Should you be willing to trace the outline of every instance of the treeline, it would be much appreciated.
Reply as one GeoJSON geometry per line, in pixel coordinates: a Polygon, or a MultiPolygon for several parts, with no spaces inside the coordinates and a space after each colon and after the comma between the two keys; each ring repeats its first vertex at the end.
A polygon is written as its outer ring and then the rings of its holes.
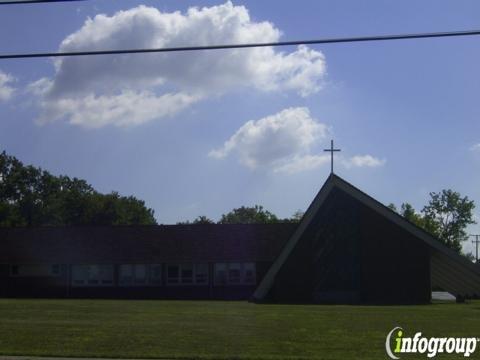
{"type": "Polygon", "coordinates": [[[176,224],[216,224],[214,223],[223,224],[253,224],[258,223],[262,224],[269,223],[291,222],[295,223],[300,221],[304,213],[300,210],[296,211],[290,218],[280,218],[269,211],[264,209],[263,206],[255,205],[252,207],[247,207],[243,206],[239,208],[236,208],[226,214],[222,214],[220,220],[217,222],[205,216],[199,216],[192,221],[187,221],[179,222],[176,224]]]}
{"type": "Polygon", "coordinates": [[[100,193],[84,180],[62,176],[55,176],[40,168],[25,165],[13,156],[8,156],[4,150],[0,155],[0,227],[11,226],[107,225],[156,224],[153,210],[146,207],[144,201],[139,200],[132,196],[124,197],[115,192],[104,194],[100,193]]]}

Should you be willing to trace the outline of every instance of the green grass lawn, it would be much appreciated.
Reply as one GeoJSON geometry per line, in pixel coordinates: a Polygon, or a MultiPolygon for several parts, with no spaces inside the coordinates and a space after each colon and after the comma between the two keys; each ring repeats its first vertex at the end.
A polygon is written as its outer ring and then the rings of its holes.
{"type": "MultiPolygon", "coordinates": [[[[181,301],[64,300],[34,300],[0,299],[0,355],[70,356],[81,357],[239,359],[250,358],[283,359],[287,358],[346,359],[387,359],[384,348],[386,334],[395,326],[402,326],[408,336],[420,330],[427,336],[455,336],[480,337],[480,301],[467,304],[438,304],[423,306],[328,306],[306,305],[257,305],[243,302],[181,301]]],[[[437,358],[464,358],[460,355],[442,355],[437,358]]],[[[480,358],[479,348],[471,358],[480,358]]],[[[401,359],[411,359],[416,357],[404,355],[401,359]]],[[[417,358],[426,359],[425,355],[417,358]]]]}

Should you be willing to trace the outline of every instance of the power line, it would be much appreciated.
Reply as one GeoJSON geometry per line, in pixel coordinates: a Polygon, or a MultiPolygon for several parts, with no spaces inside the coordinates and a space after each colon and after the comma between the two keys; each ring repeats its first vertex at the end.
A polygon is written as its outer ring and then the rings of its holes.
{"type": "Polygon", "coordinates": [[[5,59],[33,58],[52,57],[87,56],[96,55],[108,55],[123,54],[146,53],[178,52],[183,51],[193,51],[210,50],[231,49],[261,47],[273,47],[299,45],[324,44],[363,42],[380,41],[416,39],[467,36],[480,35],[480,30],[471,30],[469,31],[443,32],[390,35],[354,37],[338,38],[329,38],[313,40],[301,40],[278,42],[258,43],[230,44],[203,46],[193,46],[141,49],[109,50],[66,52],[50,52],[34,53],[12,54],[0,54],[0,60],[5,59]]]}
{"type": "Polygon", "coordinates": [[[14,0],[2,1],[0,0],[0,5],[7,5],[26,4],[43,3],[62,2],[81,1],[86,1],[84,0],[14,0]]]}

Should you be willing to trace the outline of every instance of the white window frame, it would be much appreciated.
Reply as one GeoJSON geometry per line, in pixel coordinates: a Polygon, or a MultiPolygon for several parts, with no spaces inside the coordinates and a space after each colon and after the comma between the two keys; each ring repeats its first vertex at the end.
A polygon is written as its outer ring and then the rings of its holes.
{"type": "Polygon", "coordinates": [[[230,285],[241,285],[242,283],[242,276],[243,264],[241,263],[228,263],[227,266],[227,284],[230,285]],[[239,278],[235,277],[236,281],[235,282],[232,276],[231,278],[231,271],[238,271],[238,277],[239,278]]]}
{"type": "Polygon", "coordinates": [[[170,263],[166,265],[166,286],[207,286],[209,283],[209,268],[208,263],[170,263]],[[205,281],[197,281],[197,269],[199,272],[200,266],[205,267],[206,265],[206,273],[203,274],[206,275],[205,281]],[[174,266],[178,267],[178,278],[170,278],[168,273],[168,269],[170,266],[174,266]],[[186,281],[183,277],[182,271],[187,267],[191,268],[192,274],[191,281],[186,281]],[[177,281],[170,281],[170,279],[177,279],[177,281]]]}
{"type": "Polygon", "coordinates": [[[229,263],[214,263],[214,286],[227,286],[250,285],[256,285],[256,262],[233,262],[229,263]],[[217,281],[217,269],[223,267],[223,271],[225,272],[225,282],[221,282],[221,283],[217,281]],[[239,276],[238,281],[233,281],[230,277],[230,271],[234,268],[236,268],[236,271],[239,271],[239,276]],[[253,273],[253,281],[247,281],[246,274],[247,268],[250,268],[253,273]]]}
{"type": "Polygon", "coordinates": [[[166,265],[166,284],[169,286],[175,285],[179,285],[181,280],[181,269],[180,264],[176,263],[171,263],[166,265]],[[177,273],[176,277],[172,277],[171,278],[169,268],[172,267],[176,267],[177,269],[177,273]],[[174,280],[176,281],[171,281],[174,280]]]}
{"type": "Polygon", "coordinates": [[[209,283],[209,264],[207,263],[195,263],[194,266],[194,281],[196,285],[208,285],[209,283]],[[199,280],[199,276],[202,276],[202,280],[199,280]]]}
{"type": "Polygon", "coordinates": [[[184,263],[180,264],[180,272],[179,283],[185,285],[193,285],[195,280],[194,271],[194,264],[192,263],[184,263]],[[184,279],[184,271],[187,271],[191,273],[191,277],[185,277],[184,279]]]}

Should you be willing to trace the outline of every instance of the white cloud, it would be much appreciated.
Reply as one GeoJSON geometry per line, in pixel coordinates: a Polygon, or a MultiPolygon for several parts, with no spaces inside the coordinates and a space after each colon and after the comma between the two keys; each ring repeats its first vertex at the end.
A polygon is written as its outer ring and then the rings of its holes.
{"type": "Polygon", "coordinates": [[[158,96],[150,92],[141,92],[125,91],[118,95],[114,96],[99,96],[89,95],[77,98],[61,98],[54,102],[46,102],[42,104],[44,111],[41,117],[36,120],[40,123],[56,120],[63,117],[69,118],[70,123],[83,126],[89,128],[98,128],[103,126],[112,124],[121,127],[125,127],[133,125],[138,125],[156,118],[171,116],[175,114],[186,107],[199,100],[198,96],[191,95],[184,93],[168,93],[158,96]]]}
{"type": "MultiPolygon", "coordinates": [[[[292,174],[315,169],[324,165],[330,163],[330,154],[323,153],[319,154],[312,153],[312,150],[320,145],[330,132],[329,127],[313,118],[308,108],[302,107],[285,109],[275,114],[256,120],[251,120],[242,125],[220,148],[209,151],[209,157],[217,159],[223,159],[229,156],[236,156],[240,163],[250,169],[266,168],[278,173],[292,174]]],[[[340,158],[340,164],[348,169],[354,167],[376,167],[383,166],[387,160],[368,155],[357,155],[347,158],[340,158]]]]}
{"type": "Polygon", "coordinates": [[[330,155],[306,155],[294,157],[291,161],[279,166],[273,170],[275,172],[282,172],[292,174],[300,172],[314,169],[330,162],[330,155]]]}
{"type": "Polygon", "coordinates": [[[480,143],[476,143],[478,144],[475,144],[470,147],[470,151],[480,151],[480,143]]]}
{"type": "MultiPolygon", "coordinates": [[[[35,86],[43,85],[43,91],[34,92],[40,99],[39,103],[44,112],[40,117],[43,122],[63,118],[80,125],[96,127],[111,124],[123,126],[139,124],[183,109],[195,101],[174,102],[168,106],[169,111],[158,113],[158,105],[149,109],[131,108],[128,100],[124,106],[125,93],[139,103],[152,103],[156,97],[164,106],[169,98],[200,99],[238,89],[254,89],[260,91],[294,91],[303,96],[318,92],[327,69],[323,53],[301,45],[294,52],[286,53],[270,48],[257,48],[172,53],[132,54],[109,56],[72,57],[55,60],[55,76],[51,79],[42,79],[35,86]],[[95,111],[108,113],[93,115],[86,103],[95,103],[95,111]],[[69,104],[61,106],[57,103],[69,104]]],[[[222,5],[200,8],[191,8],[185,13],[176,12],[166,13],[151,7],[141,6],[109,16],[101,14],[87,20],[80,29],[63,40],[59,51],[74,51],[133,48],[150,48],[256,42],[274,42],[280,39],[281,31],[269,22],[256,22],[251,19],[246,8],[228,2],[222,5]]]]}
{"type": "Polygon", "coordinates": [[[12,84],[15,80],[15,79],[12,75],[5,73],[0,70],[0,101],[5,101],[9,100],[12,96],[15,90],[15,89],[12,85],[12,84]]]}
{"type": "Polygon", "coordinates": [[[269,167],[276,171],[281,171],[291,173],[314,168],[322,164],[325,160],[325,156],[314,156],[310,154],[311,147],[327,136],[328,127],[312,118],[308,109],[303,107],[286,109],[276,114],[268,116],[258,120],[250,120],[237,130],[224,144],[221,148],[210,151],[209,156],[214,158],[221,159],[233,154],[237,156],[240,163],[251,169],[259,167],[269,167]]]}
{"type": "Polygon", "coordinates": [[[343,165],[347,168],[356,167],[377,167],[382,166],[386,163],[386,159],[380,159],[373,156],[366,154],[368,155],[356,155],[348,159],[344,159],[343,161],[343,165]]]}

